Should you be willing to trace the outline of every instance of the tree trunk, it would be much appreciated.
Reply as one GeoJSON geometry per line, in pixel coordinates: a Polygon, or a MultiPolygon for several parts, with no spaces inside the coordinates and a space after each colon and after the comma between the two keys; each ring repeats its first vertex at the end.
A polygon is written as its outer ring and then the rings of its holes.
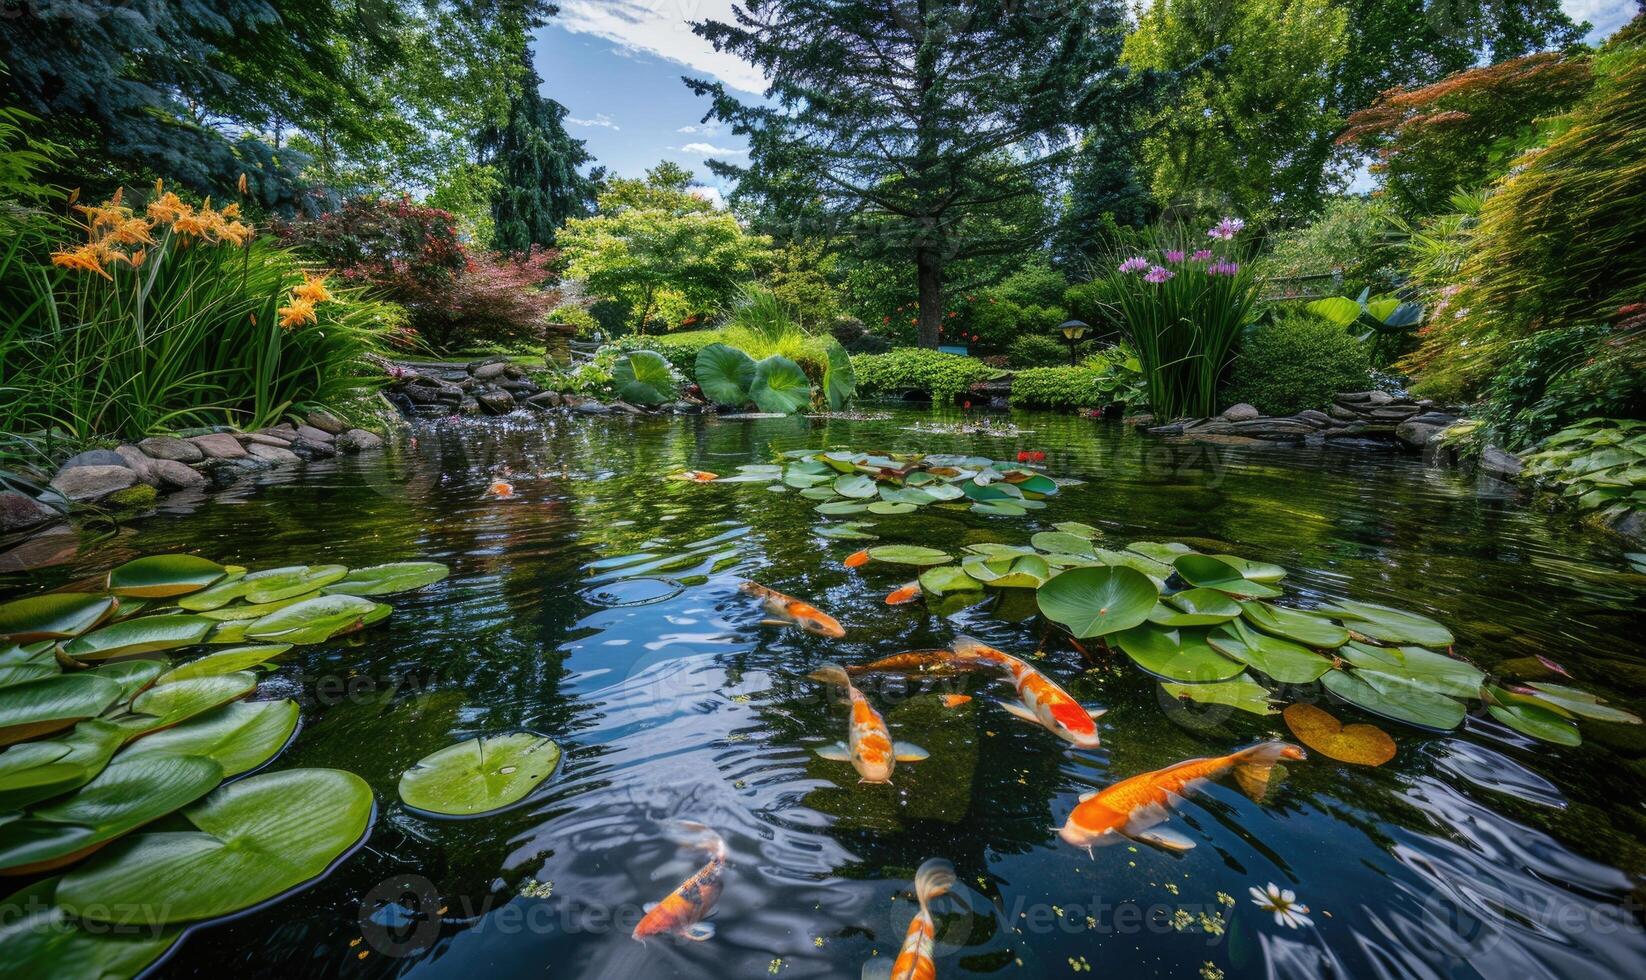
{"type": "Polygon", "coordinates": [[[936,250],[931,248],[919,248],[916,253],[919,305],[918,346],[935,349],[940,343],[939,329],[943,321],[944,305],[941,258],[936,250]]]}

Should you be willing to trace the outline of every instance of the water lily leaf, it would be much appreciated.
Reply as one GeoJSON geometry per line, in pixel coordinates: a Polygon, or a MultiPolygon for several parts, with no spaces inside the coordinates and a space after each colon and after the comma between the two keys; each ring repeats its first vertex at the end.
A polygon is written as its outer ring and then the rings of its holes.
{"type": "Polygon", "coordinates": [[[159,754],[198,756],[213,759],[222,769],[224,779],[252,771],[266,764],[290,742],[299,721],[299,708],[293,700],[285,699],[272,701],[232,701],[175,726],[143,737],[130,744],[119,756],[123,759],[159,754]]]}
{"type": "Polygon", "coordinates": [[[231,674],[264,664],[289,651],[293,646],[288,643],[235,647],[213,652],[188,663],[176,667],[159,677],[157,681],[160,685],[202,677],[231,674]]]}
{"type": "Polygon", "coordinates": [[[619,398],[635,405],[661,405],[674,399],[677,385],[668,361],[655,352],[637,349],[618,359],[612,367],[612,383],[619,398]]]}
{"type": "Polygon", "coordinates": [[[948,593],[982,591],[983,584],[969,575],[962,567],[950,565],[928,568],[919,575],[920,588],[928,596],[940,596],[948,593]]]}
{"type": "Polygon", "coordinates": [[[1149,614],[1148,622],[1168,628],[1195,627],[1214,626],[1229,622],[1232,617],[1215,614],[1195,613],[1183,612],[1163,601],[1156,604],[1149,614]]]}
{"type": "Polygon", "coordinates": [[[444,564],[433,562],[400,562],[353,569],[341,580],[322,587],[321,592],[327,594],[345,594],[363,597],[404,593],[423,588],[443,580],[449,575],[449,568],[444,564]]]}
{"type": "Polygon", "coordinates": [[[169,554],[143,557],[121,565],[109,572],[108,589],[116,595],[143,598],[167,598],[198,591],[212,585],[225,575],[227,569],[217,563],[197,556],[182,554],[169,554]]]}
{"type": "Polygon", "coordinates": [[[935,483],[920,487],[921,491],[936,502],[947,502],[961,499],[966,495],[960,488],[950,484],[942,483],[935,483]]]}
{"type": "Polygon", "coordinates": [[[849,474],[857,472],[858,463],[867,457],[863,454],[844,452],[829,452],[818,455],[816,459],[831,468],[838,472],[849,474]]]}
{"type": "Polygon", "coordinates": [[[918,507],[936,502],[936,498],[920,488],[898,487],[888,484],[880,484],[877,489],[882,500],[894,503],[907,503],[918,507]]]}
{"type": "Polygon", "coordinates": [[[1012,558],[1036,554],[1034,549],[1026,546],[989,542],[983,542],[964,546],[966,552],[991,558],[1007,557],[1012,558]]]}
{"type": "Polygon", "coordinates": [[[1196,553],[1188,545],[1177,542],[1162,543],[1142,541],[1128,543],[1126,550],[1143,556],[1159,563],[1169,565],[1182,555],[1196,553]]]}
{"type": "Polygon", "coordinates": [[[1517,698],[1503,689],[1488,685],[1483,690],[1488,712],[1492,717],[1516,731],[1538,740],[1571,747],[1581,745],[1581,735],[1575,722],[1547,706],[1538,704],[1535,699],[1528,697],[1517,698]]]}
{"type": "MultiPolygon", "coordinates": [[[[783,475],[783,481],[786,486],[803,491],[819,488],[820,484],[832,482],[832,473],[828,476],[797,471],[792,467],[783,475]]],[[[825,489],[832,495],[832,486],[825,489]]]]}
{"type": "Polygon", "coordinates": [[[856,392],[855,372],[847,352],[838,341],[828,343],[824,371],[824,388],[827,401],[831,410],[840,411],[851,401],[856,392]]]}
{"type": "Polygon", "coordinates": [[[15,744],[0,753],[0,811],[21,810],[37,802],[65,793],[85,784],[103,769],[123,741],[124,735],[116,726],[97,719],[88,719],[76,725],[73,731],[53,740],[15,744]]]}
{"type": "Polygon", "coordinates": [[[1280,683],[1301,684],[1317,680],[1332,667],[1332,661],[1301,645],[1250,629],[1242,621],[1236,620],[1211,635],[1208,640],[1212,647],[1226,656],[1254,668],[1280,683]]]}
{"type": "Polygon", "coordinates": [[[153,687],[132,700],[125,713],[109,717],[110,721],[121,728],[129,740],[165,729],[251,693],[257,685],[256,675],[244,671],[231,674],[201,677],[153,687]]]}
{"type": "Polygon", "coordinates": [[[955,560],[950,554],[936,549],[912,545],[886,545],[868,549],[869,557],[876,561],[897,564],[921,566],[941,565],[955,560]]]}
{"type": "Polygon", "coordinates": [[[860,499],[875,497],[878,491],[875,481],[869,477],[861,474],[854,473],[840,476],[836,478],[833,484],[833,489],[835,493],[847,498],[860,499]]]}
{"type": "Polygon", "coordinates": [[[1045,496],[1054,495],[1058,489],[1057,483],[1044,474],[1034,473],[1023,479],[1011,481],[1019,490],[1025,493],[1033,493],[1045,496]]]}
{"type": "Polygon", "coordinates": [[[158,660],[146,659],[134,659],[108,664],[104,664],[92,669],[89,673],[116,681],[122,686],[122,693],[119,700],[124,701],[131,699],[154,683],[166,668],[166,663],[158,660]]]}
{"type": "Polygon", "coordinates": [[[1392,675],[1406,679],[1423,690],[1456,698],[1476,698],[1485,679],[1484,673],[1467,662],[1415,646],[1394,648],[1376,647],[1357,641],[1351,641],[1338,651],[1338,655],[1360,669],[1362,674],[1375,673],[1392,675]]]}
{"type": "Polygon", "coordinates": [[[810,500],[829,501],[840,499],[840,495],[835,492],[832,485],[805,488],[800,491],[800,496],[810,500]]]}
{"type": "Polygon", "coordinates": [[[863,513],[869,511],[870,505],[861,501],[847,500],[825,502],[814,507],[815,512],[825,515],[838,515],[863,513]]]}
{"type": "Polygon", "coordinates": [[[1261,598],[1278,596],[1282,593],[1273,586],[1247,579],[1232,565],[1214,557],[1198,554],[1181,554],[1173,560],[1172,565],[1185,581],[1194,586],[1213,589],[1242,598],[1261,598]]]}
{"type": "Polygon", "coordinates": [[[912,513],[918,509],[916,504],[881,500],[876,500],[866,505],[868,512],[880,515],[898,515],[912,513]]]}
{"type": "Polygon", "coordinates": [[[1287,571],[1283,566],[1245,559],[1237,556],[1220,554],[1212,556],[1237,569],[1246,578],[1253,581],[1269,584],[1278,583],[1286,577],[1287,571]]]}
{"type": "Polygon", "coordinates": [[[399,795],[406,806],[432,815],[469,817],[492,813],[518,803],[554,772],[562,755],[559,746],[550,739],[527,731],[462,741],[424,757],[400,778],[399,795]]]}
{"type": "Polygon", "coordinates": [[[267,603],[251,604],[237,602],[215,609],[201,611],[197,614],[218,623],[237,621],[242,620],[253,621],[312,597],[311,595],[299,595],[294,597],[267,603]]]}
{"type": "Polygon", "coordinates": [[[1060,522],[1053,525],[1056,530],[1083,538],[1089,541],[1094,540],[1101,536],[1101,532],[1098,528],[1079,522],[1060,522]]]}
{"type": "Polygon", "coordinates": [[[1157,590],[1164,588],[1166,582],[1174,572],[1171,566],[1162,564],[1141,555],[1129,552],[1118,552],[1096,547],[1095,555],[1106,566],[1131,568],[1147,576],[1155,585],[1157,590]]]}
{"type": "Polygon", "coordinates": [[[70,871],[58,884],[57,899],[62,908],[85,919],[103,921],[139,910],[141,923],[150,925],[211,919],[252,907],[315,879],[365,835],[374,806],[369,786],[355,774],[331,769],[297,769],[257,775],[224,785],[181,812],[197,831],[141,834],[115,844],[101,859],[70,871]]]}
{"type": "Polygon", "coordinates": [[[1070,568],[1049,580],[1037,590],[1037,606],[1047,618],[1067,628],[1077,638],[1100,636],[1131,628],[1143,623],[1159,598],[1158,590],[1146,576],[1129,567],[1070,568]]]}
{"type": "Polygon", "coordinates": [[[64,652],[77,661],[97,660],[149,652],[175,649],[200,643],[216,624],[212,620],[192,615],[154,615],[115,623],[77,638],[64,645],[64,652]]]}
{"type": "Polygon", "coordinates": [[[1091,541],[1083,537],[1063,531],[1052,531],[1050,532],[1038,532],[1031,536],[1031,545],[1042,551],[1056,553],[1087,556],[1095,556],[1091,541]]]}
{"type": "Polygon", "coordinates": [[[1197,703],[1223,705],[1261,716],[1276,714],[1276,710],[1271,703],[1271,692],[1248,675],[1243,673],[1233,679],[1211,683],[1188,684],[1161,682],[1160,687],[1169,695],[1180,700],[1190,700],[1197,703]]]}
{"type": "Polygon", "coordinates": [[[879,540],[878,535],[863,531],[861,527],[866,526],[861,522],[848,522],[838,525],[827,525],[817,529],[816,533],[824,537],[839,540],[879,540]]]}
{"type": "Polygon", "coordinates": [[[811,391],[810,384],[801,368],[793,360],[774,354],[757,362],[754,378],[750,388],[750,397],[760,411],[787,414],[798,412],[811,404],[811,391]]]}
{"type": "Polygon", "coordinates": [[[1245,671],[1243,665],[1222,655],[1208,645],[1205,630],[1169,629],[1145,623],[1113,634],[1110,638],[1137,666],[1154,676],[1181,683],[1198,684],[1230,680],[1245,671]]]}
{"type": "Polygon", "coordinates": [[[335,595],[310,598],[272,613],[247,625],[243,635],[256,640],[301,644],[318,643],[371,622],[387,613],[388,607],[361,597],[346,595],[335,595]]]}
{"type": "Polygon", "coordinates": [[[1245,619],[1264,632],[1319,649],[1332,649],[1343,645],[1349,638],[1348,631],[1320,615],[1306,611],[1277,606],[1270,603],[1251,601],[1239,603],[1245,619]]]}
{"type": "Polygon", "coordinates": [[[16,645],[0,649],[0,687],[61,673],[61,666],[55,656],[55,644],[48,640],[20,646],[16,645]]]}
{"type": "Polygon", "coordinates": [[[123,686],[117,681],[87,673],[49,676],[0,688],[0,746],[56,731],[100,714],[122,696],[123,686]]]}
{"type": "Polygon", "coordinates": [[[1449,647],[1454,641],[1453,634],[1443,625],[1427,617],[1393,608],[1344,599],[1322,608],[1322,612],[1344,621],[1347,626],[1356,633],[1387,643],[1428,647],[1449,647]]]}
{"type": "MultiPolygon", "coordinates": [[[[242,571],[226,574],[210,587],[184,596],[177,600],[177,605],[185,610],[196,612],[216,609],[243,597],[253,583],[245,581],[248,573],[242,571]]],[[[258,574],[268,574],[279,569],[258,574]]]]}
{"type": "Polygon", "coordinates": [[[73,638],[96,626],[113,614],[119,601],[113,597],[99,594],[77,593],[48,593],[0,604],[0,637],[9,643],[28,644],[43,640],[59,640],[73,638]]]}
{"type": "Polygon", "coordinates": [[[1387,694],[1349,670],[1333,669],[1322,676],[1321,682],[1332,694],[1346,702],[1376,715],[1424,728],[1440,731],[1454,730],[1462,721],[1466,712],[1463,704],[1446,696],[1418,691],[1387,694]]]}
{"type": "Polygon", "coordinates": [[[959,486],[964,495],[978,502],[1007,502],[1016,503],[1021,501],[1022,493],[1016,486],[1004,483],[983,483],[981,474],[976,478],[959,486]]]}
{"type": "Polygon", "coordinates": [[[1217,617],[1217,621],[1224,622],[1237,618],[1241,613],[1241,605],[1235,600],[1223,593],[1213,589],[1193,588],[1164,596],[1165,601],[1188,614],[1217,617]]]}
{"type": "Polygon", "coordinates": [[[705,399],[716,405],[740,407],[749,401],[755,374],[755,362],[742,350],[720,343],[705,346],[697,355],[694,374],[705,399]]]}
{"type": "Polygon", "coordinates": [[[1394,740],[1382,729],[1372,725],[1359,723],[1345,725],[1329,713],[1313,705],[1298,702],[1288,706],[1282,713],[1286,725],[1305,746],[1337,761],[1366,766],[1379,766],[1393,759],[1397,750],[1394,740]]]}
{"type": "Polygon", "coordinates": [[[26,815],[5,825],[6,832],[0,844],[0,874],[29,874],[65,866],[137,828],[193,802],[211,791],[223,779],[221,767],[210,759],[188,756],[157,756],[112,762],[89,782],[61,801],[35,808],[26,815]]]}
{"type": "Polygon", "coordinates": [[[969,508],[971,512],[987,516],[1000,516],[1019,517],[1025,515],[1028,509],[1020,505],[1024,502],[1015,502],[1001,501],[984,501],[974,502],[969,508]]]}
{"type": "Polygon", "coordinates": [[[1630,712],[1607,705],[1598,696],[1583,690],[1564,685],[1535,681],[1528,686],[1535,690],[1537,699],[1563,709],[1573,715],[1595,720],[1619,723],[1640,724],[1642,719],[1630,712]]]}
{"type": "Polygon", "coordinates": [[[271,603],[304,595],[316,591],[322,587],[343,580],[350,570],[344,565],[299,566],[262,575],[254,573],[241,580],[250,584],[243,597],[251,604],[271,603]]]}
{"type": "Polygon", "coordinates": [[[136,977],[164,955],[181,939],[182,929],[85,929],[53,902],[59,878],[49,878],[30,885],[0,902],[0,974],[22,980],[81,977],[96,978],[136,977]]]}
{"type": "Polygon", "coordinates": [[[970,555],[962,563],[962,569],[971,577],[994,588],[1038,588],[1051,578],[1051,569],[1044,559],[1035,555],[1015,557],[986,558],[980,555],[970,555]]]}

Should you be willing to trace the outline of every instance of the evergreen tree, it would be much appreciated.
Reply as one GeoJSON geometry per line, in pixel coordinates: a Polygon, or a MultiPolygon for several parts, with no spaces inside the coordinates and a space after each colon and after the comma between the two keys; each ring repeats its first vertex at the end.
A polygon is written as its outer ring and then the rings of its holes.
{"type": "Polygon", "coordinates": [[[525,252],[535,245],[551,246],[557,231],[571,218],[591,214],[598,176],[586,177],[578,169],[593,160],[583,141],[570,138],[562,124],[569,110],[557,102],[543,97],[539,91],[542,83],[532,64],[529,44],[521,43],[523,68],[518,86],[512,94],[505,125],[483,132],[478,142],[482,160],[494,168],[501,185],[493,199],[493,246],[503,252],[525,252]]]}
{"type": "Polygon", "coordinates": [[[914,266],[919,299],[918,340],[935,347],[943,314],[946,275],[952,265],[973,257],[1005,254],[1044,242],[1045,228],[1025,229],[1014,204],[1045,196],[1075,148],[1069,136],[1099,118],[1128,116],[1149,85],[1116,67],[1127,19],[1118,0],[1073,3],[1012,0],[750,0],[731,23],[694,24],[695,33],[757,65],[773,80],[767,105],[743,105],[716,83],[686,79],[689,88],[714,100],[710,112],[749,140],[752,154],[747,168],[712,160],[711,170],[738,181],[738,195],[795,220],[821,220],[872,249],[914,266]]]}

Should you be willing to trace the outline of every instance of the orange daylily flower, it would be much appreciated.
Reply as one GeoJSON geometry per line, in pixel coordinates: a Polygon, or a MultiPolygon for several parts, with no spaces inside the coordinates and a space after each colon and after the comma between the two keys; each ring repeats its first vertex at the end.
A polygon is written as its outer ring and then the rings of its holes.
{"type": "Polygon", "coordinates": [[[54,265],[74,270],[93,272],[112,281],[112,276],[103,268],[101,252],[96,246],[88,245],[76,249],[59,251],[54,253],[51,260],[54,265]]]}
{"type": "Polygon", "coordinates": [[[331,301],[333,297],[326,285],[326,276],[310,273],[305,273],[305,282],[293,288],[292,292],[293,296],[302,299],[307,299],[316,304],[331,301]]]}
{"type": "Polygon", "coordinates": [[[237,182],[237,189],[240,194],[245,195],[248,191],[248,178],[246,173],[242,172],[239,176],[237,182]]]}
{"type": "Polygon", "coordinates": [[[154,243],[150,233],[152,226],[146,218],[131,217],[127,218],[112,226],[104,237],[104,244],[133,245],[154,243]]]}
{"type": "Polygon", "coordinates": [[[317,323],[317,318],[312,301],[301,298],[294,298],[290,305],[284,306],[279,309],[280,325],[283,329],[290,330],[302,325],[317,323]]]}
{"type": "Polygon", "coordinates": [[[179,218],[193,214],[193,208],[181,200],[175,193],[165,192],[148,203],[147,213],[149,217],[159,223],[167,225],[174,224],[179,218]]]}

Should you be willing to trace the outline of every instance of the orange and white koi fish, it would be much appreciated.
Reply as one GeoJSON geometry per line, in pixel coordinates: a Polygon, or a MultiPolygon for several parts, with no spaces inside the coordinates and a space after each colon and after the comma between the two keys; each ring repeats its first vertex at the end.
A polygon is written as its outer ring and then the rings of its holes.
{"type": "Polygon", "coordinates": [[[494,480],[488,487],[487,493],[500,499],[511,499],[515,497],[514,488],[512,484],[504,480],[494,480]]]}
{"type": "Polygon", "coordinates": [[[955,872],[950,862],[934,858],[926,860],[917,870],[914,881],[919,910],[908,926],[899,955],[888,967],[885,959],[872,960],[863,971],[863,977],[879,980],[935,980],[937,974],[934,956],[935,938],[935,924],[930,909],[930,902],[952,890],[956,882],[955,872]]]}
{"type": "Polygon", "coordinates": [[[701,483],[714,481],[719,478],[717,474],[707,471],[689,470],[670,475],[670,479],[701,483]]]}
{"type": "Polygon", "coordinates": [[[855,568],[860,567],[865,564],[871,559],[867,548],[853,553],[846,558],[843,563],[848,568],[855,568]]]}
{"type": "Polygon", "coordinates": [[[713,925],[702,921],[711,914],[721,893],[726,854],[725,842],[713,829],[694,821],[682,821],[679,828],[686,834],[685,843],[708,851],[710,860],[660,902],[645,905],[645,914],[633,931],[632,939],[643,941],[650,936],[667,934],[699,942],[712,938],[715,931],[713,925]]]}
{"type": "Polygon", "coordinates": [[[913,581],[896,589],[886,596],[885,601],[887,605],[898,605],[912,602],[923,593],[918,581],[913,581]]]}
{"type": "Polygon", "coordinates": [[[745,581],[739,586],[742,591],[761,599],[770,618],[762,621],[763,625],[794,626],[816,635],[834,638],[844,637],[845,631],[837,620],[809,604],[751,581],[745,581]]]}
{"type": "Polygon", "coordinates": [[[945,675],[978,669],[981,665],[958,660],[948,649],[910,651],[893,655],[862,665],[847,666],[845,671],[853,677],[870,673],[931,674],[945,675]]]}
{"type": "Polygon", "coordinates": [[[843,667],[833,663],[824,665],[808,676],[812,679],[845,687],[850,701],[851,715],[847,741],[818,749],[816,754],[825,759],[850,762],[860,775],[860,783],[889,783],[897,762],[916,762],[930,757],[925,750],[906,742],[893,743],[888,727],[881,716],[854,685],[843,667]]]}
{"type": "Polygon", "coordinates": [[[1184,851],[1196,846],[1188,838],[1157,826],[1168,819],[1170,809],[1209,780],[1233,771],[1242,790],[1254,800],[1261,800],[1267,790],[1273,767],[1282,760],[1302,761],[1307,757],[1303,749],[1288,742],[1270,741],[1254,745],[1225,756],[1187,760],[1165,768],[1127,778],[1104,789],[1085,794],[1058,833],[1065,842],[1087,849],[1133,839],[1174,851],[1184,851]]]}
{"type": "Polygon", "coordinates": [[[960,661],[993,665],[1010,673],[1022,703],[1002,702],[1002,707],[1015,716],[1030,723],[1040,725],[1079,748],[1098,748],[1100,741],[1095,721],[1106,709],[1087,709],[1049,678],[1020,659],[965,636],[957,636],[951,645],[955,657],[960,661]]]}

